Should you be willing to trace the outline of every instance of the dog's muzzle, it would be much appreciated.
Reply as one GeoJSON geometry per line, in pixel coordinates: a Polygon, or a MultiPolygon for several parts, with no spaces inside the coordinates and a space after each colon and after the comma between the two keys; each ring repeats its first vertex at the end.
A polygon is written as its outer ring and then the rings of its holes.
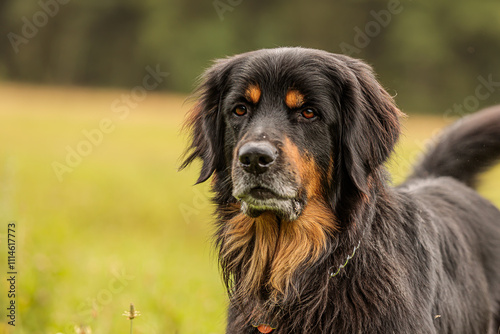
{"type": "Polygon", "coordinates": [[[278,149],[275,145],[268,141],[251,141],[243,144],[237,151],[233,165],[233,170],[232,174],[233,182],[233,196],[241,201],[241,205],[243,213],[251,217],[257,217],[266,211],[274,211],[280,218],[291,221],[297,219],[302,209],[303,205],[302,201],[298,197],[298,189],[296,173],[290,168],[290,164],[285,162],[278,149]]]}

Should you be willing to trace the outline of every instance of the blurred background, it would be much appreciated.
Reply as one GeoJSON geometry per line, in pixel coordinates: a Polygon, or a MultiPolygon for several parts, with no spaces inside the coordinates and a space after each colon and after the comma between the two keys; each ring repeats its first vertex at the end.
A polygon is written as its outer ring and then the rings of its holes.
{"type": "MultiPolygon", "coordinates": [[[[98,0],[0,0],[0,247],[7,259],[7,224],[15,223],[16,314],[15,327],[8,324],[9,318],[1,314],[0,333],[129,333],[131,322],[124,313],[132,302],[142,315],[133,320],[133,333],[223,333],[226,301],[210,240],[212,211],[207,184],[193,187],[199,165],[178,174],[179,159],[187,143],[187,135],[181,132],[182,121],[191,104],[186,100],[198,77],[213,59],[260,48],[295,46],[318,48],[362,58],[374,67],[379,79],[409,117],[404,120],[405,133],[389,167],[396,183],[401,181],[433,135],[454,119],[500,101],[500,1],[444,0],[440,1],[356,0],[323,1],[201,0],[98,0]]],[[[480,192],[500,206],[500,173],[498,167],[486,175],[480,192]]],[[[0,306],[8,305],[10,284],[3,278],[0,284],[0,306]]]]}
{"type": "MultiPolygon", "coordinates": [[[[111,86],[131,87],[142,79],[145,66],[158,64],[171,75],[160,89],[185,93],[191,91],[195,79],[212,59],[259,48],[296,45],[349,54],[364,59],[374,66],[383,83],[397,94],[398,101],[404,109],[430,113],[439,113],[471,94],[479,83],[478,76],[494,75],[499,82],[500,18],[500,2],[487,0],[480,3],[465,0],[419,1],[380,0],[374,1],[353,0],[304,2],[296,0],[279,1],[215,0],[206,1],[194,0],[146,0],[141,2],[128,0],[54,0],[24,1],[2,0],[0,4],[1,35],[0,54],[0,77],[6,80],[25,81],[60,85],[111,86]]],[[[495,97],[487,101],[480,101],[482,105],[498,101],[499,93],[496,89],[495,97]]]]}

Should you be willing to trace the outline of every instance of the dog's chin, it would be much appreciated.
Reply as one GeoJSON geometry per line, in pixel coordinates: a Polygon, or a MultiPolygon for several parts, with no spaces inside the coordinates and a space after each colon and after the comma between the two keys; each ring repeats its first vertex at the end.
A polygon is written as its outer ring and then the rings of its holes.
{"type": "Polygon", "coordinates": [[[233,196],[240,201],[242,213],[252,218],[256,218],[265,213],[272,213],[278,218],[283,221],[295,221],[301,214],[305,205],[305,198],[300,197],[300,193],[295,187],[291,186],[276,185],[272,186],[269,185],[263,186],[256,182],[251,185],[237,186],[233,189],[233,196]]]}
{"type": "Polygon", "coordinates": [[[241,209],[244,214],[252,218],[256,218],[267,212],[273,213],[280,219],[286,221],[294,221],[299,217],[302,211],[303,207],[302,201],[294,198],[286,199],[277,198],[261,199],[256,199],[252,197],[247,197],[241,200],[241,209]]]}

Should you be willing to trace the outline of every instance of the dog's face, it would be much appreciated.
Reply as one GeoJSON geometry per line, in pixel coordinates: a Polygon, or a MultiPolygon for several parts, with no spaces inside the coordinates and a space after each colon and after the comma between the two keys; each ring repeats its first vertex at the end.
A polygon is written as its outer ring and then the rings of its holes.
{"type": "Polygon", "coordinates": [[[349,215],[350,207],[368,196],[370,175],[383,163],[392,149],[399,133],[398,112],[389,95],[377,82],[368,66],[354,59],[317,50],[297,48],[281,48],[252,52],[220,60],[205,73],[197,106],[193,109],[189,123],[193,132],[192,152],[183,165],[189,164],[196,157],[202,157],[203,165],[198,182],[203,182],[215,172],[216,192],[223,193],[225,202],[239,201],[243,214],[255,218],[268,211],[275,214],[283,221],[295,221],[300,217],[309,203],[316,202],[316,211],[329,207],[336,217],[349,215]]]}
{"type": "Polygon", "coordinates": [[[256,63],[247,63],[249,71],[244,78],[235,79],[222,102],[222,111],[225,125],[226,157],[231,169],[232,195],[241,202],[242,211],[252,217],[257,217],[267,211],[275,213],[283,220],[292,221],[297,219],[310,198],[321,196],[314,184],[327,176],[328,170],[333,170],[330,148],[333,142],[333,137],[329,130],[332,123],[335,109],[333,103],[322,104],[320,97],[327,93],[327,88],[307,79],[303,73],[321,78],[321,73],[310,64],[305,63],[299,64],[282,64],[290,68],[284,73],[270,73],[263,70],[258,58],[256,63]],[[303,67],[298,70],[295,66],[303,67]]]}

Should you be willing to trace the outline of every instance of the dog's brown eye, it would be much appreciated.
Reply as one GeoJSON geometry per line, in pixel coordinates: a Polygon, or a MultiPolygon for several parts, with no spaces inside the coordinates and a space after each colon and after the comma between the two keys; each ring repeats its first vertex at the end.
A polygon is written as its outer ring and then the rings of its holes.
{"type": "Polygon", "coordinates": [[[244,116],[247,112],[247,108],[245,106],[241,105],[240,105],[236,107],[233,112],[238,116],[244,116]]]}
{"type": "Polygon", "coordinates": [[[301,112],[301,114],[302,116],[307,119],[314,119],[316,117],[316,113],[311,109],[306,109],[301,112]]]}

